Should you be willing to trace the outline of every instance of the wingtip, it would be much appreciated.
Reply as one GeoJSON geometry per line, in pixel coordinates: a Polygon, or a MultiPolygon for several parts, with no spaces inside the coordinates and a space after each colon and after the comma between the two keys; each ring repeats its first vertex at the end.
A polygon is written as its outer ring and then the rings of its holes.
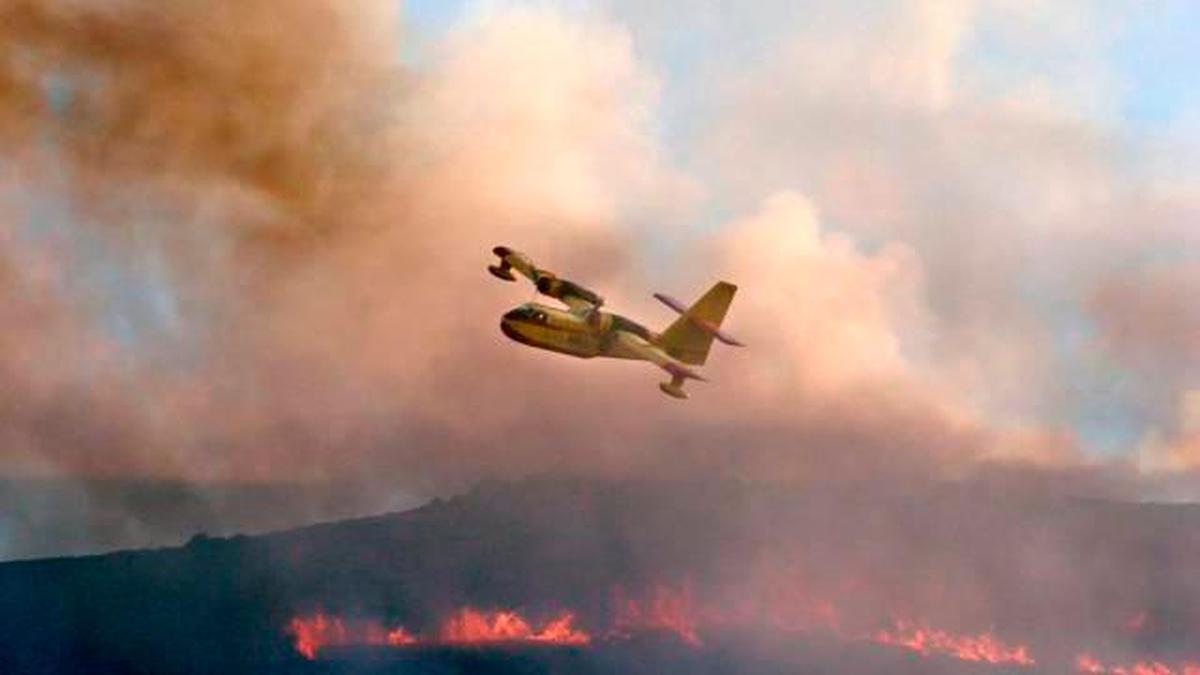
{"type": "Polygon", "coordinates": [[[516,278],[509,269],[507,269],[501,266],[493,265],[489,265],[487,269],[494,276],[505,281],[514,282],[516,278]]]}

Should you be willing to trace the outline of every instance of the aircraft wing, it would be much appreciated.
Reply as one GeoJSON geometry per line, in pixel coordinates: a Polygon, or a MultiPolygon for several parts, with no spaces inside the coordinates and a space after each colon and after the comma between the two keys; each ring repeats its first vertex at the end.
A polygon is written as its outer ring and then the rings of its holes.
{"type": "Polygon", "coordinates": [[[576,283],[559,277],[552,272],[537,267],[527,255],[504,246],[496,246],[492,252],[500,258],[500,265],[493,265],[488,268],[493,275],[509,281],[516,281],[511,270],[515,270],[532,281],[540,293],[560,300],[574,313],[584,315],[604,305],[604,299],[594,292],[576,283]]]}
{"type": "Polygon", "coordinates": [[[631,355],[654,364],[671,374],[673,378],[707,381],[704,377],[669,355],[663,350],[630,333],[623,331],[616,331],[616,339],[621,348],[631,355]]]}
{"type": "MultiPolygon", "coordinates": [[[[589,301],[582,297],[571,294],[565,294],[558,296],[551,296],[556,297],[566,304],[572,313],[581,315],[585,315],[596,309],[599,305],[589,301]]],[[[559,280],[565,283],[570,283],[563,280],[559,280]]]]}

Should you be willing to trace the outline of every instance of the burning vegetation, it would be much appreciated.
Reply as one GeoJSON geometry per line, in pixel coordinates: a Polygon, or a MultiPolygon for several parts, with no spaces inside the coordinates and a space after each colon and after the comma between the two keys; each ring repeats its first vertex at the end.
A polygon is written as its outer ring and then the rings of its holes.
{"type": "Polygon", "coordinates": [[[1133,663],[1121,665],[1103,662],[1089,654],[1085,653],[1079,655],[1076,659],[1076,668],[1079,673],[1099,675],[1200,675],[1200,662],[1188,662],[1171,665],[1157,661],[1138,661],[1133,663]]]}
{"type": "Polygon", "coordinates": [[[575,616],[567,611],[534,628],[520,613],[513,611],[483,611],[469,607],[452,614],[433,634],[416,636],[402,627],[386,627],[380,622],[368,620],[347,620],[322,613],[292,618],[286,631],[292,636],[296,650],[308,659],[315,659],[319,651],[333,647],[366,646],[393,647],[495,645],[510,643],[569,645],[587,645],[592,639],[589,634],[574,627],[575,616]]]}
{"type": "Polygon", "coordinates": [[[740,673],[827,672],[954,675],[985,672],[1120,675],[1200,675],[1194,639],[1200,607],[1189,585],[1200,551],[1192,510],[1086,502],[990,502],[975,493],[935,493],[901,498],[845,497],[845,491],[771,491],[761,486],[534,480],[482,486],[471,493],[404,513],[333,523],[265,536],[197,539],[183,548],[0,566],[0,609],[27,620],[8,626],[0,672],[35,672],[48,662],[67,672],[103,672],[94,655],[115,649],[121,662],[145,663],[158,672],[263,672],[263,657],[279,672],[311,672],[310,660],[339,673],[368,658],[423,672],[443,666],[455,672],[533,672],[712,673],[740,673]],[[82,637],[77,654],[59,647],[62,626],[82,637]],[[1140,576],[1148,560],[1159,561],[1154,578],[1140,576]],[[181,634],[198,636],[184,644],[171,638],[181,634]]]}
{"type": "MultiPolygon", "coordinates": [[[[407,617],[396,621],[338,619],[326,612],[299,616],[285,629],[295,651],[309,658],[339,658],[326,648],[356,646],[400,650],[432,647],[568,647],[578,652],[636,649],[636,645],[670,643],[691,654],[723,654],[749,646],[811,653],[841,650],[949,672],[985,670],[1116,675],[1200,675],[1200,669],[1186,639],[1168,630],[1186,614],[1153,599],[1139,607],[1135,593],[1085,606],[1087,612],[1048,612],[1040,596],[1028,592],[1044,573],[978,575],[977,561],[948,556],[928,534],[936,529],[964,533],[955,523],[993,522],[989,536],[1001,535],[1036,563],[1079,549],[1072,541],[1120,513],[1099,505],[1041,505],[1027,510],[994,512],[957,493],[888,511],[813,492],[800,499],[735,491],[711,502],[627,486],[525,483],[546,490],[538,499],[504,489],[479,491],[468,500],[443,504],[425,514],[435,523],[472,522],[472,530],[507,531],[511,524],[550,519],[554,524],[537,545],[559,552],[565,546],[579,546],[580,559],[531,554],[515,560],[527,572],[538,570],[536,588],[520,575],[493,577],[508,598],[470,599],[440,612],[407,614],[403,605],[394,605],[374,615],[407,617]],[[624,522],[618,551],[623,551],[616,575],[601,572],[612,555],[571,523],[624,522]],[[686,523],[704,522],[720,533],[719,548],[696,544],[686,523]],[[820,514],[835,513],[848,530],[846,538],[828,534],[820,514]],[[1056,530],[1053,548],[1030,535],[1032,525],[1056,530]],[[735,504],[731,512],[709,511],[709,503],[735,504]],[[929,569],[929,576],[911,580],[903,571],[929,569]],[[778,533],[815,531],[824,536],[783,536],[778,533]],[[572,571],[560,577],[545,566],[572,571]],[[888,558],[862,555],[887,550],[888,558]],[[748,552],[730,558],[723,551],[748,552]]],[[[1048,583],[1041,586],[1060,594],[1078,592],[1064,576],[1065,591],[1048,583]]],[[[977,545],[1003,559],[995,539],[977,545]]],[[[960,541],[956,552],[976,546],[960,541]]],[[[1138,550],[1125,541],[1122,551],[1138,550]]]]}
{"type": "MultiPolygon", "coordinates": [[[[344,619],[321,612],[291,619],[286,630],[297,652],[312,661],[328,648],[349,647],[411,648],[430,647],[480,647],[514,645],[538,645],[583,648],[597,642],[611,643],[649,636],[667,637],[695,649],[704,649],[711,636],[719,640],[724,632],[765,629],[747,614],[731,615],[718,606],[700,606],[695,600],[689,584],[655,586],[638,598],[617,587],[612,593],[610,626],[594,632],[577,625],[577,613],[565,610],[540,623],[533,623],[517,610],[482,610],[467,606],[449,615],[434,632],[414,633],[402,626],[389,626],[380,621],[344,619]]],[[[959,633],[907,619],[893,619],[889,626],[859,633],[841,627],[836,607],[823,600],[809,616],[821,616],[830,620],[814,622],[769,621],[766,630],[779,634],[816,633],[842,641],[865,643],[906,651],[927,658],[950,659],[979,664],[1024,669],[1038,666],[1031,645],[1007,640],[990,631],[959,633]]],[[[1107,663],[1084,651],[1074,658],[1074,672],[1099,675],[1200,675],[1200,661],[1173,664],[1157,661],[1139,661],[1127,664],[1107,663]]]]}
{"type": "Polygon", "coordinates": [[[877,643],[906,649],[925,656],[934,655],[943,655],[966,661],[1024,666],[1035,665],[1028,646],[1007,644],[988,631],[975,635],[956,635],[947,631],[924,626],[904,620],[897,620],[892,628],[878,631],[870,638],[877,643]]]}
{"type": "MultiPolygon", "coordinates": [[[[597,641],[592,632],[578,626],[576,612],[564,611],[536,625],[516,610],[483,610],[467,607],[450,614],[433,632],[414,634],[402,626],[386,626],[382,621],[345,619],[320,612],[291,619],[286,629],[296,651],[307,659],[317,659],[324,649],[344,647],[413,648],[430,647],[499,647],[509,645],[538,645],[565,647],[586,647],[597,641]]],[[[734,627],[718,608],[699,609],[694,602],[689,587],[656,586],[639,600],[616,588],[613,594],[611,626],[598,634],[600,642],[617,642],[650,635],[667,636],[695,649],[704,649],[706,641],[701,633],[717,635],[734,627]]],[[[941,658],[1011,668],[1028,669],[1037,665],[1030,645],[1007,641],[989,631],[972,634],[961,634],[904,619],[895,619],[890,626],[870,633],[852,634],[830,623],[816,630],[840,640],[862,642],[907,651],[923,657],[941,658]]],[[[1074,658],[1073,671],[1093,675],[1200,675],[1200,662],[1167,663],[1151,660],[1122,664],[1106,662],[1084,651],[1074,658]]],[[[787,634],[787,627],[776,622],[771,629],[787,634]]],[[[792,631],[808,632],[811,628],[792,625],[792,631]]]]}

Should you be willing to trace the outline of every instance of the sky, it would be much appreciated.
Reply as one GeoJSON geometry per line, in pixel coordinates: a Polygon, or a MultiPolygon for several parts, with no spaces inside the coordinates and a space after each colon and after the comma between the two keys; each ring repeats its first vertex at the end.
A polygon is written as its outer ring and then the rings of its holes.
{"type": "MultiPolygon", "coordinates": [[[[984,77],[983,88],[1020,87],[1024,79],[1052,89],[1074,87],[1078,74],[1100,83],[1095,91],[1080,92],[1079,100],[1054,103],[1080,106],[1071,110],[1077,124],[1131,146],[1167,146],[1195,152],[1195,116],[1200,107],[1200,77],[1191,66],[1200,56],[1194,28],[1200,24],[1200,9],[1191,2],[1148,3],[1061,3],[1056,10],[1052,3],[967,3],[982,15],[969,23],[950,57],[951,67],[970,77],[984,77]],[[1013,28],[996,19],[1007,11],[1014,15],[1003,20],[1026,20],[1025,28],[1047,42],[1034,45],[999,34],[1013,28]],[[1071,63],[1077,50],[1089,54],[1088,72],[1080,73],[1081,64],[1071,63]],[[1095,42],[1080,49],[1068,31],[1091,30],[1091,35],[1078,33],[1073,37],[1095,42]]],[[[662,91],[656,135],[664,148],[686,162],[687,141],[679,141],[722,103],[719,89],[704,87],[718,58],[722,67],[751,68],[753,60],[766,58],[763,43],[781,39],[771,19],[784,16],[783,31],[796,29],[785,21],[802,22],[805,14],[822,11],[823,2],[795,3],[797,9],[771,8],[769,3],[742,7],[710,2],[682,15],[674,9],[630,13],[632,2],[565,2],[541,4],[569,14],[596,15],[627,26],[634,35],[636,52],[649,63],[662,91]]],[[[1155,426],[1122,392],[1137,375],[1115,363],[1093,364],[1079,359],[1078,348],[1095,338],[1095,328],[1076,298],[1045,297],[1055,291],[1031,282],[1024,298],[1052,328],[1056,365],[1072,384],[1074,398],[1056,416],[1075,430],[1089,455],[1125,455],[1155,426]]],[[[410,2],[406,6],[411,31],[424,36],[443,35],[482,11],[502,5],[464,0],[453,2],[410,2]]],[[[1196,253],[1171,246],[1142,254],[1194,261],[1196,253]]],[[[867,15],[888,3],[865,3],[855,9],[867,15]]],[[[702,230],[713,217],[702,215],[695,227],[702,230]]],[[[1054,275],[1052,258],[1039,274],[1054,275]]]]}
{"type": "MultiPolygon", "coordinates": [[[[0,468],[7,479],[172,481],[186,485],[279,484],[332,485],[365,512],[407,496],[444,494],[485,478],[556,472],[677,476],[691,472],[753,480],[1035,478],[1061,491],[1138,499],[1197,499],[1200,437],[1200,76],[1195,3],[878,0],[735,3],[701,0],[680,8],[622,0],[543,2],[240,2],[164,5],[135,0],[17,1],[0,12],[0,429],[0,468]],[[483,274],[492,245],[517,247],[545,266],[602,292],[611,307],[656,328],[671,320],[649,297],[656,290],[691,300],[720,277],[741,287],[725,326],[750,347],[715,352],[687,403],[663,398],[651,367],[569,360],[506,342],[497,317],[531,295],[483,274]]],[[[30,513],[12,527],[32,529],[30,513]]]]}

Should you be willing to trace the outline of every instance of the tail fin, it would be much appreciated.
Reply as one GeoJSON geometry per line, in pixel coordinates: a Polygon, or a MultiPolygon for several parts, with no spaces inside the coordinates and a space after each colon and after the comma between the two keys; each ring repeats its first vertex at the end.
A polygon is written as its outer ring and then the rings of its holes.
{"type": "Polygon", "coordinates": [[[725,316],[737,289],[735,285],[722,281],[717,283],[690,307],[683,309],[680,304],[664,296],[658,298],[679,311],[683,314],[659,336],[658,344],[673,357],[686,364],[703,365],[715,336],[730,344],[741,344],[719,332],[719,327],[725,316]]]}

